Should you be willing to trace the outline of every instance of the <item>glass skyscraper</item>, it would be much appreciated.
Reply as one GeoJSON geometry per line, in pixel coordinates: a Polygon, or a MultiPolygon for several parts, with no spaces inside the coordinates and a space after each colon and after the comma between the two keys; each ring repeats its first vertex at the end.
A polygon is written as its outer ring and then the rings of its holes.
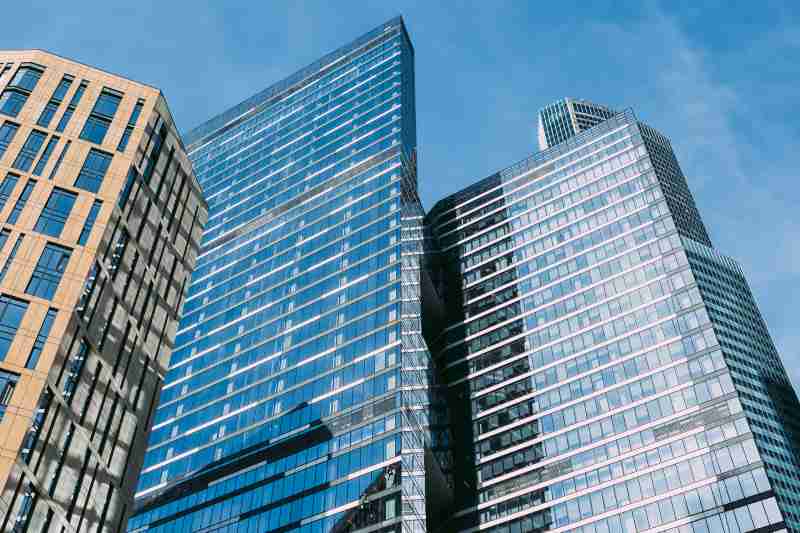
{"type": "Polygon", "coordinates": [[[188,133],[187,149],[209,206],[209,216],[162,393],[138,487],[137,506],[127,531],[170,532],[414,532],[433,531],[438,515],[427,515],[427,506],[447,504],[447,479],[438,463],[447,461],[446,434],[421,319],[423,303],[438,306],[425,265],[427,239],[417,193],[413,49],[400,18],[385,24],[188,133]],[[441,502],[425,495],[429,487],[444,487],[441,502]]]}
{"type": "MultiPolygon", "coordinates": [[[[713,248],[668,140],[627,111],[584,128],[565,129],[546,139],[546,149],[437,203],[425,220],[439,246],[437,279],[448,305],[448,326],[433,346],[452,408],[456,513],[450,530],[507,533],[548,531],[594,533],[657,531],[702,533],[800,530],[800,462],[798,458],[798,401],[738,265],[713,248]]],[[[544,109],[539,123],[550,124],[554,109],[567,109],[563,101],[544,109]]]]}

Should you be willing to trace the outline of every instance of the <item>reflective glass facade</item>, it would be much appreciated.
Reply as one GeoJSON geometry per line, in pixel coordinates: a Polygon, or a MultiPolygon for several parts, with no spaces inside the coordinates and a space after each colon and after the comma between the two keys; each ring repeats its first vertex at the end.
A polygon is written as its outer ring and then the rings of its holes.
{"type": "Polygon", "coordinates": [[[439,248],[435,279],[447,302],[448,325],[433,346],[448,392],[452,417],[456,509],[452,531],[613,533],[626,531],[726,532],[798,530],[798,402],[738,265],[713,249],[670,145],[663,136],[626,112],[599,122],[580,133],[574,129],[551,147],[437,203],[426,218],[439,248]]]}
{"type": "Polygon", "coordinates": [[[439,408],[421,318],[424,295],[432,286],[425,274],[423,215],[416,192],[413,50],[401,20],[395,19],[197,128],[187,136],[188,150],[209,205],[209,217],[160,400],[138,489],[137,507],[127,531],[176,532],[264,532],[434,531],[426,507],[436,503],[426,492],[431,479],[448,485],[438,463],[448,433],[428,413],[439,408]]]}

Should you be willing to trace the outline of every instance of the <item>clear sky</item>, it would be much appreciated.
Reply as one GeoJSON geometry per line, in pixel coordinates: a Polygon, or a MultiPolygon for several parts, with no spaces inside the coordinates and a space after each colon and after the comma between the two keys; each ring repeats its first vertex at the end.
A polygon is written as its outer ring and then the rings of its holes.
{"type": "Polygon", "coordinates": [[[544,1],[413,2],[281,1],[139,1],[116,7],[113,2],[5,2],[0,48],[42,48],[163,88],[180,129],[189,129],[398,14],[403,15],[415,46],[420,193],[427,208],[440,198],[517,161],[535,150],[535,119],[538,108],[562,96],[584,98],[618,108],[633,107],[639,117],[670,137],[716,247],[741,262],[776,343],[797,387],[800,381],[800,103],[800,4],[796,2],[730,2],[724,1],[647,3],[544,1]]]}

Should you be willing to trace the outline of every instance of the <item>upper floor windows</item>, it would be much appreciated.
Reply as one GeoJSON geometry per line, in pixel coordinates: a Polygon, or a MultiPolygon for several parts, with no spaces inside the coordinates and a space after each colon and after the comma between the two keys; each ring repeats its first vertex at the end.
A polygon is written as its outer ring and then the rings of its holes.
{"type": "Polygon", "coordinates": [[[81,99],[88,85],[88,82],[84,80],[80,84],[73,95],[57,126],[56,131],[63,132],[81,99]]]}
{"type": "Polygon", "coordinates": [[[77,198],[77,194],[58,188],[54,188],[36,224],[34,230],[57,238],[60,236],[77,198]]]}
{"type": "Polygon", "coordinates": [[[23,65],[17,71],[15,75],[7,85],[7,87],[0,96],[0,113],[11,116],[16,117],[26,102],[29,95],[34,89],[42,74],[43,70],[37,66],[27,65],[23,65]]]}
{"type": "Polygon", "coordinates": [[[13,79],[9,82],[8,87],[12,87],[24,90],[28,92],[33,91],[39,80],[43,72],[41,68],[30,65],[24,65],[18,69],[13,79]]]}
{"type": "Polygon", "coordinates": [[[94,193],[98,192],[112,160],[112,155],[100,151],[95,149],[91,149],[75,182],[75,186],[94,193]]]}
{"type": "Polygon", "coordinates": [[[46,138],[46,134],[40,131],[32,130],[16,158],[12,166],[17,169],[21,170],[25,172],[29,171],[35,159],[43,145],[46,138]]]}
{"type": "Polygon", "coordinates": [[[121,101],[121,95],[108,89],[103,89],[90,115],[87,119],[80,137],[85,140],[93,142],[101,145],[103,141],[121,101]]]}
{"type": "Polygon", "coordinates": [[[66,74],[62,79],[48,102],[42,112],[37,122],[38,125],[44,127],[48,127],[52,120],[59,106],[63,100],[67,92],[73,81],[72,77],[66,74]]]}
{"type": "Polygon", "coordinates": [[[47,243],[34,270],[25,292],[32,295],[47,299],[52,299],[57,289],[61,279],[65,271],[71,256],[71,250],[53,243],[47,243]]]}
{"type": "Polygon", "coordinates": [[[19,126],[11,122],[6,121],[0,128],[0,157],[1,159],[10,144],[13,140],[18,130],[19,126]]]}
{"type": "Polygon", "coordinates": [[[134,128],[143,108],[144,100],[139,99],[136,104],[129,119],[128,123],[119,142],[117,149],[118,152],[124,152],[133,133],[134,128]]]}
{"type": "Polygon", "coordinates": [[[0,295],[0,360],[4,360],[11,345],[28,306],[27,302],[5,295],[0,295]]]}

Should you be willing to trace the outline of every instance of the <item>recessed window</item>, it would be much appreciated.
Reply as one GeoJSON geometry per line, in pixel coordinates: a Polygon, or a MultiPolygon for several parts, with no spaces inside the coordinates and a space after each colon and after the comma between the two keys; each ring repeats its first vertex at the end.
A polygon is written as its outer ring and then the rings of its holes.
{"type": "Polygon", "coordinates": [[[143,108],[144,102],[142,99],[138,100],[130,117],[127,125],[119,142],[117,149],[118,152],[124,152],[133,133],[134,128],[143,108]]]}
{"type": "Polygon", "coordinates": [[[32,130],[16,158],[12,166],[17,169],[27,172],[31,167],[43,144],[46,138],[46,134],[36,130],[32,130]]]}
{"type": "Polygon", "coordinates": [[[0,360],[4,360],[12,343],[28,306],[27,302],[5,295],[0,295],[0,360]]]}
{"type": "Polygon", "coordinates": [[[88,85],[88,82],[84,80],[80,84],[73,95],[67,108],[61,118],[57,126],[56,131],[63,132],[81,99],[88,85]]]}
{"type": "Polygon", "coordinates": [[[58,188],[54,188],[35,226],[35,231],[59,238],[77,198],[77,194],[58,188]]]}
{"type": "Polygon", "coordinates": [[[95,222],[102,207],[102,201],[95,199],[88,215],[78,240],[78,244],[85,245],[90,235],[95,222]]]}
{"type": "Polygon", "coordinates": [[[34,89],[38,82],[42,74],[42,69],[28,65],[24,65],[19,68],[7,87],[0,96],[0,113],[16,117],[26,102],[30,94],[34,89]]]}
{"type": "Polygon", "coordinates": [[[105,88],[101,93],[90,115],[87,119],[80,137],[85,140],[93,142],[101,145],[103,141],[121,101],[121,95],[115,93],[105,88]]]}
{"type": "Polygon", "coordinates": [[[50,308],[47,313],[35,340],[34,344],[25,366],[29,369],[34,369],[37,364],[51,330],[57,314],[57,309],[50,308]]]}
{"type": "Polygon", "coordinates": [[[51,156],[53,151],[59,140],[59,137],[51,136],[45,149],[35,167],[32,174],[35,176],[41,176],[41,175],[51,156]]]}
{"type": "Polygon", "coordinates": [[[1,159],[10,144],[13,140],[18,130],[19,125],[9,122],[5,122],[0,128],[0,157],[1,159]]]}
{"type": "Polygon", "coordinates": [[[18,176],[10,173],[6,175],[3,181],[0,185],[0,212],[3,208],[11,195],[18,181],[18,176]]]}
{"type": "Polygon", "coordinates": [[[48,243],[45,248],[34,270],[25,292],[32,295],[47,299],[52,299],[57,289],[61,279],[67,267],[71,254],[71,250],[53,243],[48,243]]]}
{"type": "Polygon", "coordinates": [[[52,120],[74,79],[71,76],[65,75],[62,79],[51,97],[50,101],[46,105],[41,114],[37,123],[39,126],[48,127],[52,120]]]}
{"type": "Polygon", "coordinates": [[[91,149],[86,159],[78,177],[75,182],[75,186],[94,193],[98,193],[113,156],[95,149],[91,149]]]}
{"type": "Polygon", "coordinates": [[[2,282],[10,267],[10,266],[14,260],[17,253],[25,236],[24,234],[20,234],[15,242],[9,255],[7,258],[5,263],[0,271],[0,282],[2,282]]]}
{"type": "Polygon", "coordinates": [[[14,207],[7,220],[8,223],[15,224],[25,207],[27,202],[31,195],[36,184],[36,180],[28,180],[14,207]]]}

